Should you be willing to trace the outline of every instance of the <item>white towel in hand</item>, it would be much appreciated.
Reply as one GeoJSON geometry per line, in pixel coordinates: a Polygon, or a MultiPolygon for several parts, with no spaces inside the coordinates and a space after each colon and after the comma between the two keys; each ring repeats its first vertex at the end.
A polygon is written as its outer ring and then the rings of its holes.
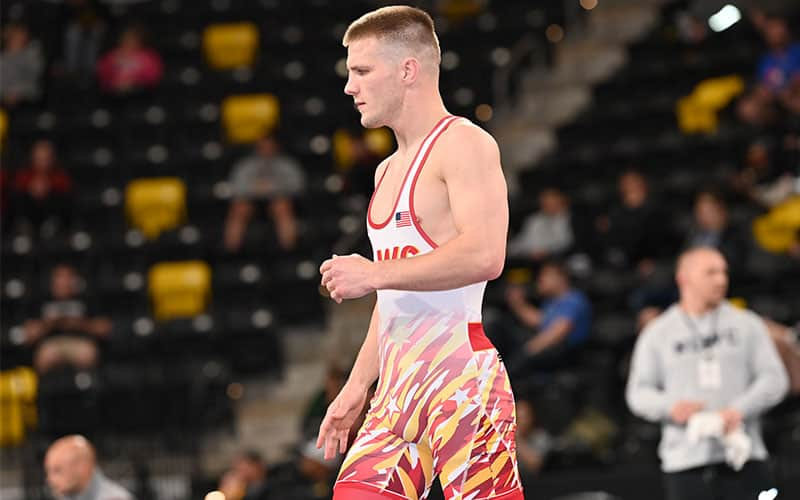
{"type": "Polygon", "coordinates": [[[724,423],[721,416],[716,412],[697,412],[689,420],[687,424],[687,436],[690,443],[694,444],[698,443],[701,439],[712,438],[722,438],[724,427],[724,423]]]}
{"type": "Polygon", "coordinates": [[[752,443],[750,438],[744,431],[742,425],[725,435],[724,430],[724,421],[718,412],[696,412],[689,420],[687,424],[687,437],[690,443],[695,444],[702,439],[712,438],[720,440],[725,449],[725,461],[735,470],[740,470],[750,457],[752,449],[752,443]]]}
{"type": "Polygon", "coordinates": [[[725,454],[726,462],[735,470],[740,470],[750,457],[752,447],[752,443],[750,438],[743,430],[741,426],[736,429],[728,433],[722,440],[725,447],[725,454]]]}

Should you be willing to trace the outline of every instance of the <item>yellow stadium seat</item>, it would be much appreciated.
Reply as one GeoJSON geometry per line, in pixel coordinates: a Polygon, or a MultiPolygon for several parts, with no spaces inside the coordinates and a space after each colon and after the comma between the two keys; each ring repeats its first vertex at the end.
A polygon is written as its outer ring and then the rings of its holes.
{"type": "MultiPolygon", "coordinates": [[[[344,129],[340,129],[335,132],[332,138],[334,163],[339,171],[347,171],[352,167],[356,160],[356,150],[355,152],[356,139],[352,136],[350,132],[344,129]]],[[[364,132],[363,137],[363,141],[366,148],[374,155],[378,157],[385,157],[391,152],[394,142],[391,132],[386,127],[375,129],[369,129],[364,132]]]]}
{"type": "Polygon", "coordinates": [[[222,119],[228,141],[237,144],[254,142],[271,132],[278,124],[280,116],[280,109],[278,99],[270,94],[252,94],[250,95],[239,95],[226,97],[222,104],[222,119]]]}
{"type": "Polygon", "coordinates": [[[732,297],[727,300],[731,305],[739,309],[746,309],[747,307],[747,300],[741,297],[732,297]]]}
{"type": "Polygon", "coordinates": [[[680,129],[686,134],[705,133],[712,133],[716,131],[718,124],[718,113],[732,101],[735,97],[743,92],[745,87],[743,79],[737,75],[728,76],[706,79],[697,84],[691,94],[678,100],[676,107],[676,113],[680,129]]]}
{"type": "Polygon", "coordinates": [[[355,161],[354,141],[352,136],[347,130],[341,129],[335,132],[332,139],[334,163],[340,171],[348,171],[353,165],[355,161]]]}
{"type": "Polygon", "coordinates": [[[458,21],[468,17],[472,17],[480,13],[486,6],[487,2],[484,0],[445,0],[439,3],[439,11],[452,21],[458,21]]]}
{"type": "Polygon", "coordinates": [[[773,253],[784,253],[796,242],[800,228],[800,196],[796,196],[775,207],[768,213],[755,219],[753,223],[753,235],[758,244],[764,249],[773,253]]]}
{"type": "Polygon", "coordinates": [[[2,150],[7,132],[8,126],[8,120],[6,112],[0,108],[0,150],[2,150]]]}
{"type": "Polygon", "coordinates": [[[386,157],[391,151],[394,143],[391,132],[385,127],[374,129],[367,129],[364,133],[364,140],[367,148],[375,155],[379,157],[386,157]]]}
{"type": "Polygon", "coordinates": [[[185,261],[181,262],[165,262],[156,264],[150,268],[148,277],[149,293],[153,305],[154,315],[157,320],[165,320],[195,316],[204,312],[210,300],[211,270],[207,263],[200,261],[185,261]]]}
{"type": "Polygon", "coordinates": [[[215,24],[207,27],[204,32],[203,39],[204,54],[209,65],[213,68],[218,70],[231,69],[253,65],[256,57],[259,43],[259,34],[256,24],[249,22],[215,24]]]}
{"type": "Polygon", "coordinates": [[[151,178],[134,180],[127,185],[125,195],[127,217],[131,225],[139,229],[149,239],[156,238],[162,231],[174,228],[181,224],[186,218],[186,186],[179,178],[165,177],[163,178],[151,178]]]}
{"type": "Polygon", "coordinates": [[[20,367],[0,373],[0,446],[14,446],[23,442],[28,431],[36,427],[36,401],[38,382],[35,372],[27,367],[20,367]]]}

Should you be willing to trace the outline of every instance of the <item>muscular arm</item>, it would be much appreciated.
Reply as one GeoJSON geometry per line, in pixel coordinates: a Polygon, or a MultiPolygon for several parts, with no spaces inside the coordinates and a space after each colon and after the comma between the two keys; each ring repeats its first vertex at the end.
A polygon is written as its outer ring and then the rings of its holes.
{"type": "Polygon", "coordinates": [[[507,189],[501,168],[499,150],[493,138],[477,126],[457,126],[441,138],[439,146],[444,157],[448,159],[442,166],[442,176],[447,188],[451,212],[457,233],[455,237],[427,254],[410,258],[375,262],[370,287],[377,290],[384,289],[419,291],[430,291],[451,289],[498,277],[504,266],[508,219],[507,189]]]}

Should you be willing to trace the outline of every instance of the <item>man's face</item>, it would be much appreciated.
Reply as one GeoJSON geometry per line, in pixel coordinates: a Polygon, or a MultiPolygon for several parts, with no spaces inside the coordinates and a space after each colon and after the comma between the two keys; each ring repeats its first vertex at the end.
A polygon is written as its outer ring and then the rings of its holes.
{"type": "Polygon", "coordinates": [[[55,299],[68,299],[75,295],[77,278],[74,271],[69,266],[58,266],[53,270],[51,278],[51,292],[55,299]]]}
{"type": "Polygon", "coordinates": [[[566,202],[563,196],[559,191],[552,189],[548,189],[540,194],[540,207],[543,212],[549,215],[557,215],[563,212],[566,206],[566,202]]]}
{"type": "Polygon", "coordinates": [[[375,37],[369,37],[356,40],[349,44],[347,61],[348,77],[344,92],[353,97],[355,106],[361,114],[361,125],[367,128],[376,128],[386,125],[393,115],[399,108],[402,102],[402,90],[399,69],[387,47],[375,37]]]}
{"type": "Polygon", "coordinates": [[[630,208],[636,208],[640,206],[646,201],[647,195],[647,188],[644,180],[639,174],[626,174],[619,180],[619,191],[624,205],[630,208]]]}
{"type": "Polygon", "coordinates": [[[52,145],[46,141],[41,141],[36,143],[32,151],[32,165],[38,170],[46,170],[52,167],[54,160],[54,153],[52,145]]]}
{"type": "Polygon", "coordinates": [[[728,287],[728,273],[726,261],[718,252],[702,252],[692,258],[691,262],[687,264],[684,274],[684,286],[688,287],[697,298],[707,305],[712,306],[718,305],[726,296],[728,287]]]}
{"type": "Polygon", "coordinates": [[[719,202],[708,196],[699,197],[695,205],[695,219],[698,225],[703,229],[711,231],[718,231],[723,229],[727,221],[727,215],[725,210],[719,202]]]}
{"type": "Polygon", "coordinates": [[[537,288],[539,294],[544,297],[552,297],[558,295],[563,286],[563,278],[560,272],[554,267],[550,266],[546,266],[541,269],[538,279],[537,288]]]}
{"type": "Polygon", "coordinates": [[[778,19],[769,19],[765,25],[764,30],[765,39],[768,46],[773,49],[783,49],[790,41],[790,36],[788,28],[784,20],[778,19]]]}
{"type": "Polygon", "coordinates": [[[59,496],[65,496],[80,493],[81,489],[81,484],[77,461],[75,457],[68,454],[55,452],[47,455],[45,461],[45,469],[47,482],[51,489],[59,496]]]}

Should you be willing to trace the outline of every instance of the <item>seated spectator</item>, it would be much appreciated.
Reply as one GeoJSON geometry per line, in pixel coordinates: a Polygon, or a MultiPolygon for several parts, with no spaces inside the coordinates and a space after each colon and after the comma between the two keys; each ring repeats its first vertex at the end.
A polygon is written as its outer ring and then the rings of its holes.
{"type": "Polygon", "coordinates": [[[32,146],[30,165],[17,171],[14,180],[14,200],[15,206],[13,211],[17,219],[32,230],[38,232],[53,233],[62,226],[69,222],[70,204],[70,197],[73,188],[71,180],[63,168],[59,167],[53,144],[46,140],[39,140],[32,146]],[[45,224],[51,227],[44,229],[45,224]]]}
{"type": "Polygon", "coordinates": [[[544,299],[541,309],[528,302],[524,289],[518,286],[511,286],[507,292],[507,303],[517,321],[499,321],[489,333],[499,352],[506,358],[509,371],[512,375],[534,371],[558,369],[569,362],[577,347],[584,343],[589,336],[591,324],[591,307],[585,295],[572,287],[567,271],[563,266],[554,262],[546,262],[541,268],[537,283],[538,294],[544,299]]]}
{"type": "Polygon", "coordinates": [[[70,76],[82,81],[88,79],[94,72],[107,27],[105,20],[105,7],[97,0],[72,0],[66,5],[69,10],[67,24],[64,31],[63,41],[64,51],[63,70],[70,76]]]}
{"type": "Polygon", "coordinates": [[[671,219],[660,214],[656,204],[650,195],[646,179],[642,174],[636,171],[626,171],[619,180],[620,205],[611,211],[607,216],[599,218],[597,222],[607,261],[614,266],[626,268],[635,267],[642,278],[650,275],[654,269],[658,258],[672,254],[677,247],[672,230],[666,222],[671,219]]]}
{"type": "Polygon", "coordinates": [[[778,17],[766,17],[761,22],[759,27],[769,50],[760,60],[756,76],[757,82],[751,93],[740,100],[738,110],[740,118],[747,123],[755,125],[765,125],[775,120],[780,107],[794,114],[800,114],[800,43],[794,42],[785,19],[778,17]]]}
{"type": "Polygon", "coordinates": [[[230,181],[233,187],[233,197],[225,225],[224,236],[224,245],[228,251],[235,252],[240,249],[249,223],[258,203],[264,203],[275,226],[279,245],[285,250],[292,250],[297,243],[298,231],[293,199],[304,191],[304,176],[301,168],[295,159],[288,155],[280,152],[280,146],[276,138],[269,136],[258,141],[252,154],[242,159],[234,166],[230,181]]]}
{"type": "Polygon", "coordinates": [[[62,264],[54,267],[51,273],[50,292],[51,298],[42,305],[40,318],[27,320],[24,324],[25,343],[34,348],[34,367],[39,374],[45,374],[58,366],[66,364],[81,369],[90,369],[97,364],[99,357],[98,341],[107,338],[113,326],[108,318],[100,316],[90,316],[91,312],[86,300],[80,296],[80,279],[75,269],[71,266],[62,264]]]}
{"type": "Polygon", "coordinates": [[[44,61],[41,47],[38,41],[30,39],[30,35],[27,27],[21,24],[9,24],[4,31],[4,47],[0,57],[0,92],[4,106],[12,108],[24,101],[36,101],[41,94],[40,79],[44,66],[44,61]]]}
{"type": "Polygon", "coordinates": [[[523,483],[529,482],[532,477],[537,476],[545,465],[549,454],[553,447],[553,440],[546,430],[538,426],[534,409],[532,403],[525,399],[518,399],[516,403],[517,428],[516,435],[516,445],[518,461],[523,483]]]}
{"type": "Polygon", "coordinates": [[[693,226],[689,229],[685,243],[686,248],[699,247],[709,247],[717,249],[724,255],[732,270],[739,269],[745,265],[746,253],[746,239],[739,229],[730,223],[727,206],[722,198],[716,193],[705,191],[698,194],[695,201],[693,226]]]}
{"type": "Polygon", "coordinates": [[[232,468],[224,474],[220,482],[219,490],[225,494],[225,498],[229,500],[267,500],[270,496],[270,490],[267,467],[259,452],[252,450],[248,450],[237,455],[234,460],[232,468]]]}
{"type": "Polygon", "coordinates": [[[136,93],[142,90],[156,86],[161,80],[163,72],[163,66],[159,53],[145,45],[144,34],[140,28],[133,27],[124,31],[120,37],[118,46],[105,54],[97,64],[98,77],[102,88],[109,93],[116,95],[127,95],[136,93]]]}
{"type": "Polygon", "coordinates": [[[568,197],[556,187],[550,187],[543,190],[539,195],[539,211],[527,217],[520,232],[509,242],[507,252],[509,257],[521,257],[535,261],[539,261],[559,255],[566,251],[573,245],[575,238],[573,233],[569,203],[568,197]]]}
{"type": "Polygon", "coordinates": [[[97,467],[95,449],[83,436],[75,435],[70,435],[57,440],[51,445],[46,454],[44,464],[47,482],[57,500],[71,500],[75,499],[94,500],[132,500],[134,496],[120,485],[106,477],[97,467]]]}
{"type": "Polygon", "coordinates": [[[733,190],[749,201],[754,202],[765,208],[772,208],[787,199],[794,191],[795,180],[790,169],[783,168],[767,141],[763,140],[757,140],[750,144],[747,149],[744,166],[732,179],[733,190]]]}

